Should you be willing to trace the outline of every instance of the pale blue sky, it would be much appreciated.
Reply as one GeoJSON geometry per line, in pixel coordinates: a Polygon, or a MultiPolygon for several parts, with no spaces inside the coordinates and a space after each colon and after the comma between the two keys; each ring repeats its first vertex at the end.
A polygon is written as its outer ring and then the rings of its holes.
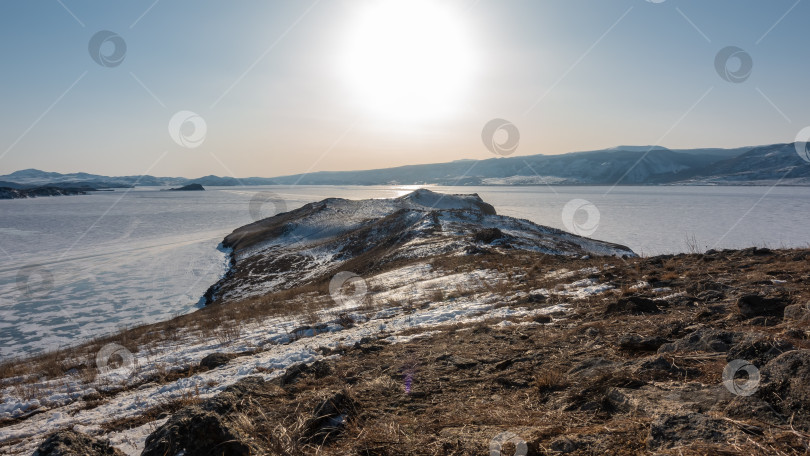
{"type": "MultiPolygon", "coordinates": [[[[374,66],[357,68],[347,77],[346,64],[359,45],[353,39],[364,14],[376,10],[379,0],[220,1],[174,0],[115,2],[8,0],[0,3],[0,101],[0,174],[31,167],[60,172],[82,171],[114,175],[149,173],[193,177],[202,175],[271,176],[319,170],[361,169],[491,156],[481,142],[481,128],[492,118],[505,118],[521,129],[520,155],[595,149],[624,144],[659,144],[670,147],[731,147],[791,141],[810,121],[807,105],[810,48],[806,25],[810,16],[810,1],[783,0],[667,1],[658,4],[642,0],[422,0],[412,17],[423,18],[440,10],[424,7],[428,3],[440,3],[443,14],[435,16],[462,37],[450,44],[435,41],[435,50],[462,49],[466,59],[463,69],[438,66],[420,51],[410,75],[423,86],[410,87],[431,100],[448,98],[446,113],[412,96],[407,111],[385,94],[392,84],[364,90],[374,83],[374,66]],[[169,118],[181,110],[200,114],[208,131],[199,147],[187,149],[174,142],[168,131],[169,118]],[[725,82],[715,70],[715,55],[731,44],[745,50],[754,62],[750,77],[742,83],[725,82]],[[122,64],[108,68],[95,63],[87,49],[92,36],[103,29],[116,33],[125,41],[127,50],[122,64]]],[[[408,52],[407,45],[427,35],[410,23],[384,24],[383,31],[401,34],[396,47],[387,45],[388,35],[369,44],[408,52]]]]}

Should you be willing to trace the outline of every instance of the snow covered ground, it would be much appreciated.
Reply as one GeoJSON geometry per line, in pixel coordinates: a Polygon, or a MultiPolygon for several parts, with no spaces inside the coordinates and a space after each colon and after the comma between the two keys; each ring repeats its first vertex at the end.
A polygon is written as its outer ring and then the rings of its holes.
{"type": "MultiPolygon", "coordinates": [[[[189,396],[204,398],[211,397],[243,377],[257,375],[270,379],[282,374],[286,368],[297,363],[307,363],[330,356],[323,354],[343,346],[351,346],[365,338],[382,339],[392,343],[400,343],[428,335],[441,325],[498,320],[501,327],[508,326],[511,320],[522,320],[538,314],[552,314],[556,319],[563,318],[569,305],[564,303],[531,310],[516,303],[528,294],[519,292],[504,296],[488,290],[493,284],[509,279],[504,274],[489,270],[447,274],[433,269],[427,264],[416,264],[376,275],[365,280],[368,291],[368,298],[380,305],[373,308],[363,305],[359,299],[341,301],[342,306],[321,313],[318,318],[326,324],[293,332],[304,324],[300,318],[271,318],[242,325],[240,335],[229,341],[207,340],[188,334],[176,341],[159,347],[143,347],[133,355],[133,364],[99,375],[93,383],[85,383],[76,375],[40,383],[39,400],[23,400],[12,386],[3,386],[0,419],[18,417],[36,408],[42,412],[0,429],[0,450],[5,454],[30,454],[46,433],[62,428],[71,428],[94,435],[103,435],[128,454],[139,454],[146,438],[162,421],[148,423],[123,432],[104,433],[102,425],[113,420],[140,416],[145,410],[189,396]],[[166,365],[176,368],[195,365],[205,356],[217,352],[255,352],[235,359],[225,366],[163,384],[147,383],[116,394],[100,405],[89,409],[80,398],[90,393],[125,384],[139,384],[166,365]],[[350,327],[341,326],[336,317],[341,311],[347,314],[357,323],[350,327]],[[2,448],[3,442],[21,439],[17,443],[2,448]],[[459,290],[467,290],[467,295],[452,297],[459,290]],[[419,302],[419,307],[405,304],[419,302]],[[437,300],[441,294],[447,298],[437,300]]],[[[566,273],[565,278],[573,281],[562,287],[566,295],[574,298],[601,294],[610,289],[589,279],[572,280],[592,273],[590,268],[566,273]]]]}

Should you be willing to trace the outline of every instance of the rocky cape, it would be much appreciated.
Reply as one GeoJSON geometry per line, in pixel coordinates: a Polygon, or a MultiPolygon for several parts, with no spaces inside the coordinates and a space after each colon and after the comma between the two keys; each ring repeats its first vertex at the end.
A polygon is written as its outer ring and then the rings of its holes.
{"type": "Polygon", "coordinates": [[[51,196],[78,195],[86,195],[88,191],[94,191],[97,189],[89,188],[70,188],[48,187],[20,188],[0,187],[0,199],[20,199],[51,196]]]}
{"type": "Polygon", "coordinates": [[[439,194],[424,188],[401,197],[390,199],[353,200],[330,198],[238,228],[225,238],[222,245],[231,250],[231,268],[224,278],[208,290],[206,298],[207,303],[237,300],[325,280],[343,269],[358,274],[372,273],[399,261],[422,260],[445,255],[476,255],[491,250],[527,250],[553,255],[580,256],[589,255],[635,257],[635,253],[625,246],[586,238],[512,217],[497,215],[495,209],[476,194],[466,195],[439,194]]]}

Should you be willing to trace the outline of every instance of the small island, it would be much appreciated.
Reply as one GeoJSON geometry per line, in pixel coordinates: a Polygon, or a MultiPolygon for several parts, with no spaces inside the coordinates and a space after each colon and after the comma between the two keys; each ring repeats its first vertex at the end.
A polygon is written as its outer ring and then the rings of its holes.
{"type": "Polygon", "coordinates": [[[177,188],[172,188],[165,191],[205,191],[204,187],[200,184],[190,184],[177,188]]]}

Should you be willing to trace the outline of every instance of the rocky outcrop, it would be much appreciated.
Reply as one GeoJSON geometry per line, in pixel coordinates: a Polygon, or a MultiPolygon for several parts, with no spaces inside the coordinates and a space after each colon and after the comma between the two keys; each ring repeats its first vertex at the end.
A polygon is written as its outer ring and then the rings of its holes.
{"type": "Polygon", "coordinates": [[[590,239],[523,220],[497,215],[494,208],[475,194],[467,195],[440,194],[426,189],[421,189],[398,198],[364,200],[328,199],[273,216],[236,229],[224,239],[223,246],[232,249],[232,270],[206,294],[208,303],[241,299],[328,279],[349,263],[353,273],[362,274],[394,262],[417,259],[424,261],[437,256],[478,254],[499,250],[533,251],[551,255],[636,257],[634,253],[625,246],[590,239]]]}
{"type": "Polygon", "coordinates": [[[250,423],[241,412],[250,412],[249,405],[251,396],[259,394],[265,382],[259,377],[248,377],[238,382],[217,396],[199,404],[184,408],[175,414],[147,438],[142,456],[159,456],[180,454],[205,456],[232,455],[251,455],[259,452],[250,429],[250,423]]]}
{"type": "Polygon", "coordinates": [[[111,446],[108,441],[98,439],[76,431],[70,430],[64,430],[55,433],[48,437],[38,448],[32,456],[125,456],[125,453],[111,446]]]}

